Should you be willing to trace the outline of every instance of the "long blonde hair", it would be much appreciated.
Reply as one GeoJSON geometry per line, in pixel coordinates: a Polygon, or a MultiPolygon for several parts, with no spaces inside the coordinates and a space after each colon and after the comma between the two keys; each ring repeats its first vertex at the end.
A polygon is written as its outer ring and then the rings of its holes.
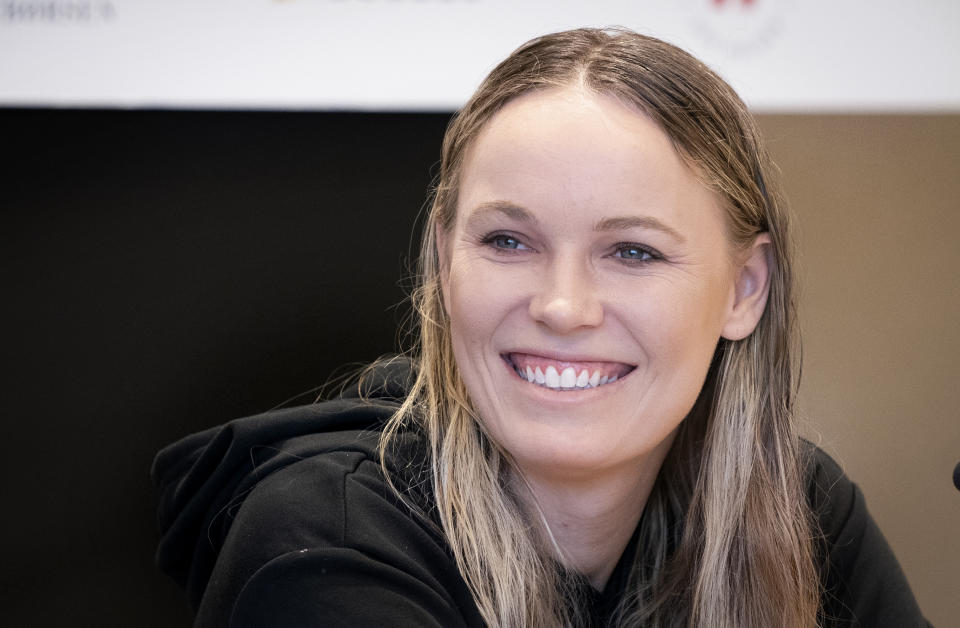
{"type": "Polygon", "coordinates": [[[628,594],[616,612],[619,625],[758,627],[816,625],[819,597],[811,517],[804,497],[802,452],[791,424],[796,382],[793,285],[787,211],[754,121],[734,91],[702,63],[669,43],[621,29],[581,29],[543,36],[526,43],[496,67],[451,122],[444,139],[440,176],[424,231],[413,300],[417,341],[411,352],[419,370],[408,397],[382,433],[381,456],[386,456],[396,432],[414,423],[428,439],[437,514],[459,568],[486,623],[495,627],[575,625],[581,621],[577,580],[562,571],[553,552],[543,546],[509,482],[510,458],[484,431],[459,375],[440,289],[440,255],[434,231],[453,225],[461,169],[467,149],[486,123],[511,100],[528,91],[574,84],[622,99],[650,117],[669,135],[678,153],[723,202],[733,245],[746,248],[759,233],[769,233],[773,265],[767,307],[754,333],[740,341],[720,340],[701,397],[681,427],[644,510],[628,594]]]}

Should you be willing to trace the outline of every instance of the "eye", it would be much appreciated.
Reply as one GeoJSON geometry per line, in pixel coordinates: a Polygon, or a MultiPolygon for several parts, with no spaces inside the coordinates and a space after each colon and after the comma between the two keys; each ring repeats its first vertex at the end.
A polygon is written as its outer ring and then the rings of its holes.
{"type": "Polygon", "coordinates": [[[642,245],[631,243],[622,243],[615,246],[613,256],[624,260],[628,262],[648,262],[662,259],[662,256],[655,250],[642,245]]]}
{"type": "Polygon", "coordinates": [[[483,242],[492,246],[497,249],[505,250],[509,251],[514,250],[529,250],[529,247],[525,245],[515,237],[509,234],[499,233],[494,233],[485,237],[483,242]]]}

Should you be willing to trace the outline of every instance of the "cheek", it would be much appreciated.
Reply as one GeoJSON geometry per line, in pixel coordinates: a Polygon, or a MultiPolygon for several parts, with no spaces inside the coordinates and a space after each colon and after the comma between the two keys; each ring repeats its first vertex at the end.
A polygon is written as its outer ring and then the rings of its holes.
{"type": "Polygon", "coordinates": [[[479,342],[490,337],[507,316],[521,305],[525,291],[520,273],[497,272],[497,268],[482,260],[465,259],[454,256],[451,262],[448,278],[444,286],[444,299],[454,335],[469,343],[479,342]]]}
{"type": "Polygon", "coordinates": [[[491,317],[491,297],[495,295],[483,279],[476,281],[470,281],[471,274],[459,265],[452,264],[445,291],[445,300],[453,334],[455,340],[470,341],[471,337],[486,326],[485,322],[491,317]]]}
{"type": "Polygon", "coordinates": [[[701,368],[693,368],[701,363],[708,364],[722,331],[726,301],[720,283],[664,285],[655,290],[647,291],[643,299],[637,300],[631,309],[629,326],[640,336],[640,341],[650,362],[649,367],[669,369],[675,377],[689,373],[698,378],[701,368]]]}

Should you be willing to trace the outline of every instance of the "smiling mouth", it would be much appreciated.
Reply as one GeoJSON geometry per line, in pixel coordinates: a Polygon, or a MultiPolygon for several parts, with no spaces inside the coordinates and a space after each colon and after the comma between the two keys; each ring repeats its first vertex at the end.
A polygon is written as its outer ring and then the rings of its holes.
{"type": "Polygon", "coordinates": [[[525,353],[508,353],[501,356],[519,377],[530,383],[554,390],[567,391],[580,390],[600,387],[615,382],[624,377],[634,370],[635,366],[617,362],[573,361],[562,361],[525,353]]]}

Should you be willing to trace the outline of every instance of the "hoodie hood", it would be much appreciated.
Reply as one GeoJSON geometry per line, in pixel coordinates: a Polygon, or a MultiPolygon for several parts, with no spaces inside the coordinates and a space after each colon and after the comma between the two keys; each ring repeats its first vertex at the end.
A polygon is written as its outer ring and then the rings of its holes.
{"type": "Polygon", "coordinates": [[[273,411],[241,419],[191,435],[160,450],[154,461],[150,475],[158,493],[158,521],[160,541],[156,556],[158,566],[184,588],[194,610],[198,607],[233,515],[247,493],[263,478],[283,467],[304,458],[348,445],[368,450],[371,457],[375,457],[381,428],[397,409],[405,397],[413,374],[411,364],[406,358],[394,358],[378,364],[360,383],[332,401],[273,411]]]}

